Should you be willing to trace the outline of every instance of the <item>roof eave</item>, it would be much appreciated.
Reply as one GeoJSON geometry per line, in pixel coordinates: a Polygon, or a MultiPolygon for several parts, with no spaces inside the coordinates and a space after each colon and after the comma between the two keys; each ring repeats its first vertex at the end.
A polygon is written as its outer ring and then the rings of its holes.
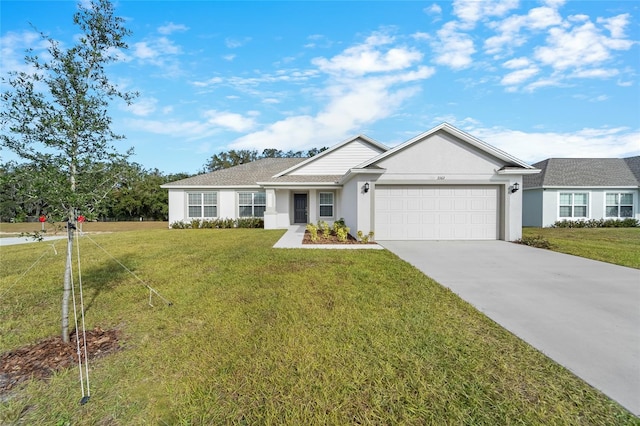
{"type": "Polygon", "coordinates": [[[338,183],[342,185],[343,184],[348,181],[356,175],[359,174],[382,174],[386,172],[386,169],[382,168],[372,169],[355,167],[347,171],[347,173],[340,179],[338,183]]]}
{"type": "Polygon", "coordinates": [[[161,185],[160,187],[164,189],[223,189],[246,188],[260,188],[260,184],[249,184],[227,185],[216,185],[204,184],[202,185],[161,185]]]}
{"type": "Polygon", "coordinates": [[[500,169],[495,171],[499,175],[532,175],[540,173],[542,171],[539,169],[534,169],[514,168],[510,168],[506,169],[500,169]]]}

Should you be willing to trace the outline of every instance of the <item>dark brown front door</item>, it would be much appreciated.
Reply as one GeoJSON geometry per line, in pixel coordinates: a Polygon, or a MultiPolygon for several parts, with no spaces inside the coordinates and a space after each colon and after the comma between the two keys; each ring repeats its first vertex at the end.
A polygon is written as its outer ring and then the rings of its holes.
{"type": "Polygon", "coordinates": [[[294,194],[294,223],[307,223],[307,194],[294,194]]]}

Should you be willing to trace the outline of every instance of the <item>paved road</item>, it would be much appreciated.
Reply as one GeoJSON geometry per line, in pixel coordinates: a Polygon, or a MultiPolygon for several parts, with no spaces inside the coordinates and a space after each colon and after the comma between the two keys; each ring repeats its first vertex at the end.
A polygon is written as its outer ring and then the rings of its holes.
{"type": "Polygon", "coordinates": [[[618,402],[636,415],[640,415],[640,270],[623,267],[501,241],[385,241],[379,243],[441,284],[447,287],[498,323],[618,402]]]}

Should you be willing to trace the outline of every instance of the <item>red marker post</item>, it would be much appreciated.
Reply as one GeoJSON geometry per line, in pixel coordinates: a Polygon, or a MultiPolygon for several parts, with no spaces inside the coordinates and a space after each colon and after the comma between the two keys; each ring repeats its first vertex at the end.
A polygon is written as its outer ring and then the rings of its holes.
{"type": "Polygon", "coordinates": [[[81,233],[82,231],[82,223],[85,222],[86,218],[83,215],[79,215],[81,216],[78,216],[77,220],[80,224],[80,228],[79,226],[81,233]]]}
{"type": "Polygon", "coordinates": [[[41,223],[41,231],[44,231],[45,229],[45,225],[44,225],[46,221],[46,217],[43,215],[42,214],[39,218],[39,222],[41,223]]]}

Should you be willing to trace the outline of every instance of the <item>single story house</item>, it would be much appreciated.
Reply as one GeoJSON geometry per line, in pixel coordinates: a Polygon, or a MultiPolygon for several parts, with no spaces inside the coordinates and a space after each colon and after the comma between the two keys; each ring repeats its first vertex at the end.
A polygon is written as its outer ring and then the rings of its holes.
{"type": "Polygon", "coordinates": [[[485,239],[515,240],[521,237],[522,217],[522,177],[540,172],[536,168],[448,124],[444,123],[393,148],[389,148],[363,135],[346,140],[310,158],[269,158],[169,183],[161,186],[169,190],[169,223],[211,218],[263,217],[265,229],[277,229],[324,220],[330,223],[342,217],[354,236],[360,230],[366,234],[373,230],[375,240],[462,240],[485,239]]]}
{"type": "Polygon", "coordinates": [[[561,220],[616,219],[634,218],[640,219],[640,156],[625,158],[550,158],[532,165],[541,170],[541,174],[524,176],[523,199],[523,226],[540,227],[548,227],[561,220]]]}

